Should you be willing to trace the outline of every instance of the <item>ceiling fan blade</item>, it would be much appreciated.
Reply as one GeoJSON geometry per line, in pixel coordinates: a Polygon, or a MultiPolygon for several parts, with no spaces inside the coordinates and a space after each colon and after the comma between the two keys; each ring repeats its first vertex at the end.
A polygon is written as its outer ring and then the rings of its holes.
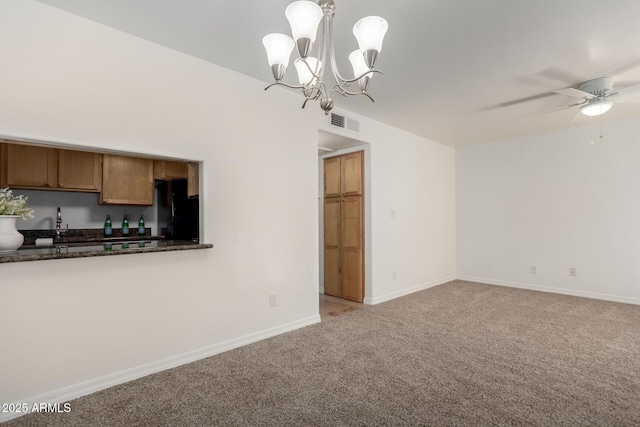
{"type": "Polygon", "coordinates": [[[556,93],[562,94],[573,97],[578,98],[594,99],[596,96],[586,92],[573,88],[565,88],[567,89],[562,89],[554,91],[556,93]]]}
{"type": "Polygon", "coordinates": [[[577,110],[576,112],[569,121],[569,123],[572,123],[576,121],[577,119],[582,118],[582,116],[580,110],[577,110]]]}
{"type": "Polygon", "coordinates": [[[621,88],[614,91],[611,95],[612,96],[618,96],[622,94],[628,94],[628,93],[640,90],[640,83],[639,83],[621,88]]]}
{"type": "Polygon", "coordinates": [[[533,114],[536,115],[540,115],[549,113],[563,110],[572,108],[573,107],[585,104],[588,101],[584,101],[584,102],[577,103],[566,106],[555,108],[556,109],[547,110],[533,114]]]}
{"type": "Polygon", "coordinates": [[[636,94],[637,95],[624,95],[620,97],[615,99],[615,104],[622,103],[640,103],[640,95],[636,94]]]}

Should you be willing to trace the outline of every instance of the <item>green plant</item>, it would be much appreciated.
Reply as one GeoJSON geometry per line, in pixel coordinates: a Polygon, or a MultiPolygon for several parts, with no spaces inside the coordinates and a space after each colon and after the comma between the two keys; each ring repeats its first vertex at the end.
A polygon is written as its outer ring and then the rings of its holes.
{"type": "Polygon", "coordinates": [[[12,191],[8,188],[0,188],[0,215],[17,215],[26,220],[28,218],[33,218],[33,214],[34,212],[32,208],[27,207],[27,197],[20,195],[14,196],[12,191]]]}

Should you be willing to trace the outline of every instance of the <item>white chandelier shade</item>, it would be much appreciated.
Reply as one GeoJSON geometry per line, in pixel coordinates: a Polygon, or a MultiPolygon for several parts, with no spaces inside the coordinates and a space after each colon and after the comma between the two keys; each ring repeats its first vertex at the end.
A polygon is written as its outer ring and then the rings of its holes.
{"type": "MultiPolygon", "coordinates": [[[[364,75],[369,72],[369,68],[365,62],[364,56],[360,50],[354,50],[348,57],[353,69],[354,77],[357,78],[364,75]]],[[[369,78],[373,77],[370,74],[369,78]]]]}
{"type": "Polygon", "coordinates": [[[300,39],[309,39],[312,44],[315,41],[318,27],[323,15],[322,9],[316,4],[309,1],[295,1],[288,6],[285,11],[285,15],[290,24],[293,37],[296,41],[300,39]]]}
{"type": "Polygon", "coordinates": [[[293,38],[283,34],[270,34],[262,38],[275,81],[265,89],[278,85],[300,90],[305,98],[303,109],[309,100],[319,100],[321,108],[328,114],[334,104],[329,94],[336,92],[343,96],[363,95],[374,101],[367,91],[372,75],[381,72],[374,68],[381,50],[384,37],[388,29],[387,21],[377,16],[369,16],[357,21],[352,29],[360,48],[348,55],[354,71],[354,79],[347,79],[341,76],[336,66],[333,32],[333,19],[335,12],[335,0],[319,0],[318,4],[307,0],[298,0],[290,4],[285,11],[285,15],[290,24],[293,38]],[[294,61],[300,86],[295,86],[282,82],[294,44],[300,57],[294,61]],[[310,56],[320,25],[322,31],[316,55],[310,56]],[[324,77],[325,68],[330,69],[335,84],[330,84],[324,77]],[[349,90],[357,81],[358,91],[349,90]]]}
{"type": "Polygon", "coordinates": [[[359,49],[363,52],[370,50],[381,51],[383,39],[388,29],[387,21],[380,17],[376,16],[370,16],[361,19],[354,25],[353,32],[359,44],[359,49]]]}
{"type": "Polygon", "coordinates": [[[312,57],[307,57],[306,60],[300,58],[295,61],[294,64],[298,73],[299,83],[304,86],[314,85],[318,79],[314,76],[322,65],[322,62],[312,57]]]}
{"type": "Polygon", "coordinates": [[[281,65],[288,66],[290,56],[295,44],[293,39],[287,35],[279,33],[273,33],[263,37],[263,44],[267,52],[268,60],[270,66],[277,65],[281,65]]]}

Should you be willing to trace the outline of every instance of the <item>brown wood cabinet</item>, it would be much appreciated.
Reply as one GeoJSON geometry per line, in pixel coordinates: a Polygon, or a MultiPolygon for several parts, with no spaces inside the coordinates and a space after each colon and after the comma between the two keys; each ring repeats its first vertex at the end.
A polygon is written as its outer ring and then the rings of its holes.
{"type": "Polygon", "coordinates": [[[158,180],[184,179],[188,178],[188,162],[183,162],[164,160],[153,160],[154,168],[154,178],[158,180]]]}
{"type": "Polygon", "coordinates": [[[188,197],[194,197],[199,195],[199,163],[193,162],[188,162],[188,186],[187,191],[188,197]]]}
{"type": "Polygon", "coordinates": [[[11,187],[46,188],[57,188],[57,149],[36,146],[15,144],[7,144],[7,151],[6,165],[7,175],[7,185],[11,187]]]}
{"type": "Polygon", "coordinates": [[[324,160],[324,293],[331,295],[359,302],[363,302],[364,294],[364,204],[363,181],[363,152],[357,152],[324,160]]]}
{"type": "Polygon", "coordinates": [[[104,154],[103,159],[102,190],[100,200],[102,204],[133,205],[144,205],[149,206],[153,204],[154,184],[154,179],[153,160],[149,159],[118,155],[104,154]]]}
{"type": "Polygon", "coordinates": [[[97,153],[69,150],[58,150],[58,188],[68,190],[79,190],[93,192],[100,192],[102,185],[102,155],[97,153]]]}
{"type": "Polygon", "coordinates": [[[96,192],[100,191],[101,177],[101,155],[96,153],[52,148],[32,145],[14,144],[4,144],[2,160],[4,171],[4,184],[11,187],[24,188],[42,188],[58,190],[96,192]]]}
{"type": "Polygon", "coordinates": [[[6,163],[7,153],[6,155],[7,145],[4,143],[0,142],[0,187],[5,187],[7,186],[6,181],[6,163]]]}

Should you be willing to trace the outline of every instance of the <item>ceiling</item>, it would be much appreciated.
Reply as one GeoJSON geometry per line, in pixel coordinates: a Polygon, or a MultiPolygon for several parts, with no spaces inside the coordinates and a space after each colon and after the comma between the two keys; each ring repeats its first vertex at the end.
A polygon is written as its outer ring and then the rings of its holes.
{"type": "MultiPolygon", "coordinates": [[[[377,102],[372,103],[364,97],[333,97],[337,106],[454,147],[458,147],[591,123],[603,123],[623,117],[640,116],[640,103],[617,104],[605,115],[592,119],[579,115],[572,121],[576,108],[543,114],[536,113],[575,103],[577,99],[552,92],[597,77],[615,77],[614,88],[640,82],[640,0],[534,0],[406,0],[399,2],[376,0],[336,0],[335,32],[337,61],[342,74],[350,75],[351,69],[345,57],[358,46],[350,28],[360,17],[379,14],[389,22],[389,28],[377,66],[385,73],[374,77],[369,92],[377,102]]],[[[238,0],[230,1],[196,0],[39,0],[44,3],[267,82],[273,81],[261,41],[263,36],[272,32],[291,33],[283,11],[291,0],[238,0]]],[[[295,70],[290,66],[284,81],[295,83],[295,70]]],[[[320,113],[319,106],[315,103],[306,107],[320,113]]]]}

